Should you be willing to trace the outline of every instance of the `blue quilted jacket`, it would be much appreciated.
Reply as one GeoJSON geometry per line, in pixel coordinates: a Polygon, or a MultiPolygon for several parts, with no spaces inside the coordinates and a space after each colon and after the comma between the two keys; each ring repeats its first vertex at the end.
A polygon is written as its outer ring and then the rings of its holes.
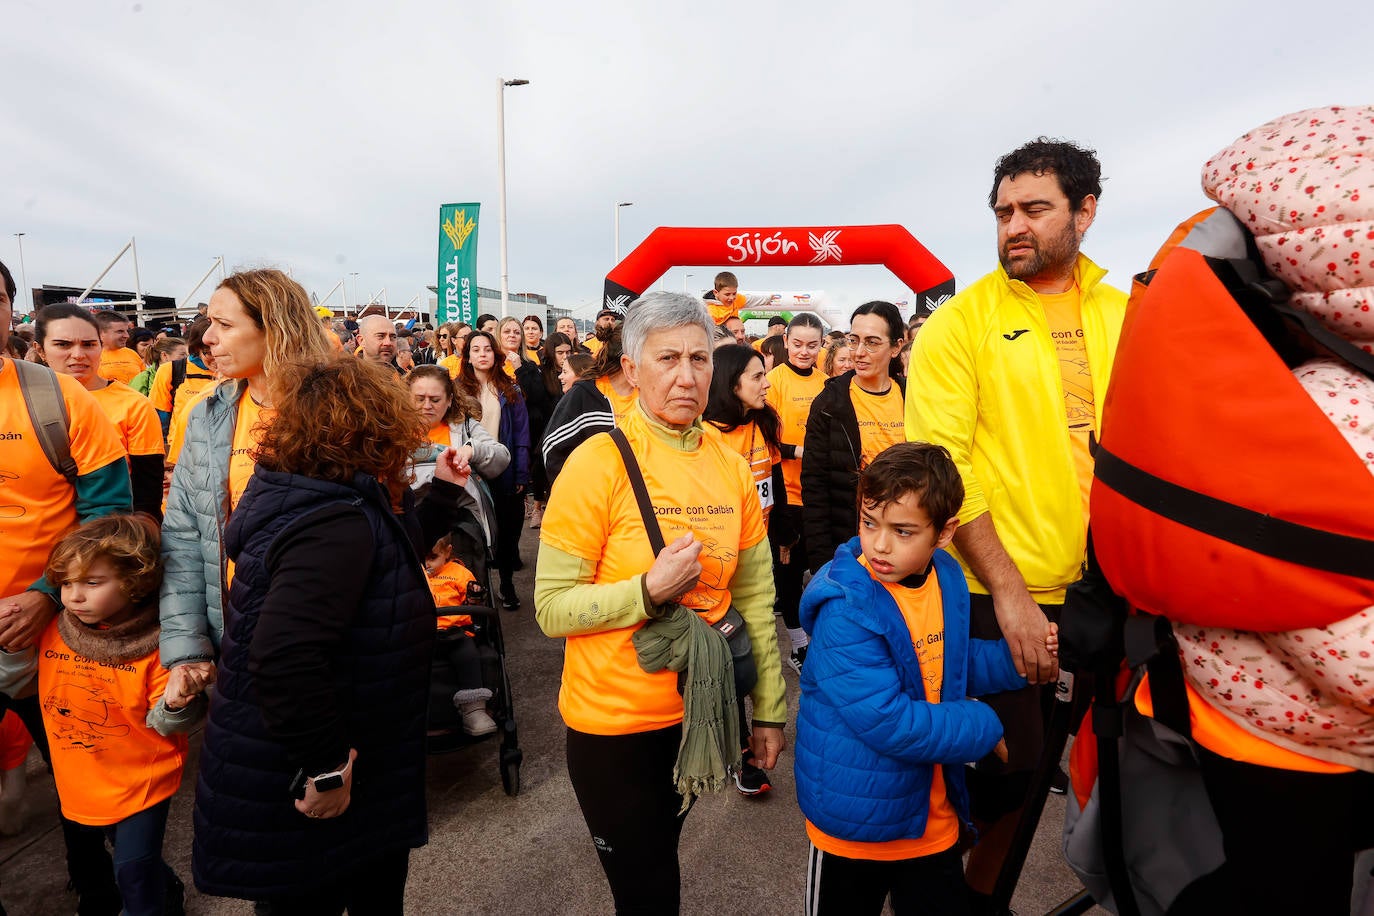
{"type": "Polygon", "coordinates": [[[805,816],[826,834],[846,840],[873,842],[922,837],[925,833],[934,765],[943,765],[948,796],[963,822],[968,822],[968,799],[962,765],[990,753],[1003,731],[991,708],[967,697],[1023,687],[1005,641],[972,640],[969,636],[969,592],[959,563],[942,550],[935,553],[934,564],[942,594],[945,621],[944,672],[941,703],[928,703],[911,634],[895,601],[858,561],[861,553],[858,537],[837,548],[834,559],[822,567],[806,589],[801,602],[801,622],[812,638],[802,675],[795,766],[799,803],[805,816]]]}

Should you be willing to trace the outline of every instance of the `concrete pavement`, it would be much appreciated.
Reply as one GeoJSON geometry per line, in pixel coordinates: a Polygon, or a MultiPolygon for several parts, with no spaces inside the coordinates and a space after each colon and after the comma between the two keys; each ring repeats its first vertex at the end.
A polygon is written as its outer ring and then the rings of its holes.
{"type": "MultiPolygon", "coordinates": [[[[521,542],[527,568],[515,577],[523,609],[504,614],[510,671],[524,757],[519,796],[504,795],[497,763],[497,743],[491,740],[445,756],[431,757],[428,775],[431,833],[430,845],[412,853],[405,911],[416,914],[600,914],[612,913],[611,898],[567,778],[564,762],[564,730],[555,705],[561,666],[561,642],[543,637],[533,619],[533,570],[538,532],[526,530],[521,542]]],[[[785,754],[774,775],[774,791],[759,799],[746,799],[732,791],[700,800],[689,817],[682,838],[683,914],[786,914],[800,912],[808,844],[794,792],[791,754],[785,754]]],[[[29,824],[19,836],[0,838],[0,898],[12,916],[75,912],[75,896],[65,892],[66,874],[52,781],[34,754],[30,759],[29,824]]],[[[1052,795],[1013,906],[1021,914],[1045,913],[1079,888],[1058,851],[1064,799],[1052,795]]],[[[251,914],[251,904],[199,895],[189,885],[194,756],[172,808],[164,855],[188,884],[188,914],[251,914]]],[[[785,665],[790,708],[795,716],[798,679],[785,665]]],[[[193,754],[199,750],[199,735],[193,739],[193,754]]]]}

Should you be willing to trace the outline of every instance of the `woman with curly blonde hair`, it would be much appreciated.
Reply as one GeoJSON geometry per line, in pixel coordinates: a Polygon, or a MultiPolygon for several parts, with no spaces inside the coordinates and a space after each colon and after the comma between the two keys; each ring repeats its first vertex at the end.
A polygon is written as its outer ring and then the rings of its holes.
{"type": "Polygon", "coordinates": [[[193,873],[201,892],[265,902],[272,913],[329,912],[401,912],[409,852],[427,841],[424,774],[426,712],[436,613],[420,559],[449,526],[469,471],[456,450],[444,450],[428,495],[418,507],[409,484],[409,456],[426,442],[427,425],[389,369],[364,360],[333,359],[283,367],[273,385],[279,410],[263,430],[255,450],[256,466],[223,536],[227,557],[237,565],[226,616],[211,717],[205,733],[196,801],[193,873]]]}
{"type": "Polygon", "coordinates": [[[329,341],[304,289],[279,269],[240,270],[223,279],[210,299],[207,313],[210,323],[201,340],[222,380],[212,392],[189,409],[184,436],[166,501],[162,549],[166,570],[161,593],[161,658],[175,680],[189,675],[174,669],[189,665],[199,677],[212,673],[223,627],[225,598],[234,569],[222,566],[222,533],[252,474],[259,432],[275,415],[274,383],[282,367],[293,361],[317,362],[336,358],[336,349],[329,341]]]}

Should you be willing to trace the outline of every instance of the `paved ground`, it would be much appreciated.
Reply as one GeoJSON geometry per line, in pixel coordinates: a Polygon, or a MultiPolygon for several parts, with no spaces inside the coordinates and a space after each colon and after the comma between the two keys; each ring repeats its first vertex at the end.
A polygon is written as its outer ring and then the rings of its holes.
{"type": "MultiPolygon", "coordinates": [[[[518,797],[504,795],[496,761],[497,743],[489,741],[446,756],[432,758],[428,778],[432,842],[412,855],[406,912],[418,914],[610,914],[611,900],[566,775],[563,728],[555,706],[562,644],[541,635],[532,616],[532,570],[537,532],[526,531],[521,550],[530,566],[516,578],[524,609],[504,615],[524,760],[518,797]]],[[[786,914],[800,911],[807,845],[787,754],[775,772],[775,790],[761,800],[747,800],[733,792],[703,799],[692,812],[681,839],[684,914],[786,914]]],[[[66,877],[52,781],[35,758],[30,759],[29,826],[20,836],[0,839],[0,896],[12,916],[75,912],[75,897],[64,893],[66,877]]],[[[1013,906],[1021,914],[1044,913],[1079,889],[1058,852],[1064,801],[1052,795],[1013,906]]],[[[190,884],[190,808],[193,780],[188,777],[173,804],[165,854],[178,873],[190,884]]],[[[251,914],[247,903],[201,896],[189,889],[187,911],[192,914],[251,914]]],[[[790,707],[795,710],[798,680],[786,666],[790,707]]]]}

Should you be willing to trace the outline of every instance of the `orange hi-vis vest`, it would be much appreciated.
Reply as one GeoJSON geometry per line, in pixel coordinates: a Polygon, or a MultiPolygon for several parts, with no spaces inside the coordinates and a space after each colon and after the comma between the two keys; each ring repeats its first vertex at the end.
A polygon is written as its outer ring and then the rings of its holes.
{"type": "Polygon", "coordinates": [[[1292,374],[1283,354],[1295,340],[1288,327],[1300,317],[1273,301],[1261,302],[1260,277],[1247,276],[1243,249],[1226,258],[1207,258],[1205,237],[1232,216],[1222,210],[1197,215],[1170,240],[1147,284],[1133,289],[1107,395],[1091,500],[1093,537],[1100,566],[1115,591],[1135,607],[1183,623],[1268,633],[1329,625],[1374,605],[1374,511],[1374,477],[1292,374]]]}

